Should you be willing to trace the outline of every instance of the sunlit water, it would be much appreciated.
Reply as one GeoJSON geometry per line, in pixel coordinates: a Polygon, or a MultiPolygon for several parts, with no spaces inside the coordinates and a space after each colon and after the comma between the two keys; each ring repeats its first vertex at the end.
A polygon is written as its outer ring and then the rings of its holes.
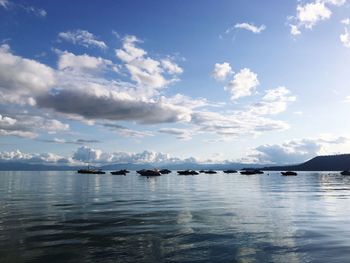
{"type": "Polygon", "coordinates": [[[171,174],[149,179],[137,175],[133,172],[125,176],[75,174],[74,172],[0,172],[0,262],[183,262],[350,262],[350,177],[342,176],[336,173],[302,173],[295,177],[282,177],[276,172],[262,175],[218,174],[211,175],[181,176],[171,174]]]}

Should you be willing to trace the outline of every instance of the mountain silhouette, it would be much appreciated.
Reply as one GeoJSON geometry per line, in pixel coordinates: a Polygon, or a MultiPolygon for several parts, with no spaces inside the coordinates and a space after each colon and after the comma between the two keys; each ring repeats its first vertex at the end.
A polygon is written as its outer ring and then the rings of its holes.
{"type": "Polygon", "coordinates": [[[306,171],[335,171],[350,170],[350,154],[341,154],[339,155],[317,156],[303,163],[294,165],[265,167],[263,170],[270,171],[281,171],[285,170],[306,171]]]}

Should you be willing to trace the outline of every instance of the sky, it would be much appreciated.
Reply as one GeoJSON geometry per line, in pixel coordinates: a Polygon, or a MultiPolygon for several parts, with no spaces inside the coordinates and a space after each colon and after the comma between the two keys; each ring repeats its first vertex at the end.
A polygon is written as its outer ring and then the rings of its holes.
{"type": "Polygon", "coordinates": [[[177,1],[140,1],[128,0],[84,1],[0,0],[0,161],[17,161],[33,163],[70,164],[92,162],[100,164],[125,162],[142,163],[190,162],[212,163],[239,162],[277,164],[298,163],[318,155],[350,153],[350,3],[345,0],[319,0],[297,1],[220,0],[215,2],[207,0],[177,1]]]}

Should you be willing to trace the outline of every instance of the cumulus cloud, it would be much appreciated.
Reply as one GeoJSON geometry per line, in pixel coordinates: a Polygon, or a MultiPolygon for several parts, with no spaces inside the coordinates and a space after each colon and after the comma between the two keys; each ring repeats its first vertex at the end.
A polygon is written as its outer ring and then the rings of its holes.
{"type": "Polygon", "coordinates": [[[263,97],[261,102],[254,104],[250,107],[250,111],[255,114],[260,115],[272,115],[280,113],[285,111],[289,102],[292,102],[296,100],[295,96],[290,95],[291,92],[286,88],[282,86],[275,89],[272,89],[265,91],[265,95],[263,97]]]}
{"type": "Polygon", "coordinates": [[[16,151],[8,151],[0,152],[0,162],[8,161],[13,162],[19,162],[35,164],[67,164],[71,163],[71,159],[67,158],[51,153],[34,154],[30,153],[24,153],[18,150],[14,150],[16,151]]]}
{"type": "Polygon", "coordinates": [[[347,28],[345,28],[344,31],[344,33],[339,36],[340,40],[344,47],[349,48],[350,48],[350,35],[347,28]]]}
{"type": "Polygon", "coordinates": [[[58,69],[61,70],[82,71],[91,71],[100,70],[110,65],[113,65],[112,61],[98,57],[94,57],[86,54],[80,55],[76,55],[72,53],[65,51],[59,55],[58,65],[58,69]]]}
{"type": "Polygon", "coordinates": [[[87,86],[79,88],[62,90],[57,93],[49,93],[43,96],[37,97],[37,104],[41,107],[54,109],[59,112],[69,114],[76,114],[88,119],[124,120],[133,120],[139,123],[144,124],[164,123],[168,122],[189,121],[191,112],[187,108],[166,103],[161,100],[152,100],[148,101],[135,98],[125,93],[112,91],[107,89],[97,84],[92,86],[87,86]]]}
{"type": "Polygon", "coordinates": [[[183,69],[175,63],[169,59],[162,59],[161,62],[162,65],[165,70],[170,74],[179,74],[183,73],[183,69]]]}
{"type": "Polygon", "coordinates": [[[77,161],[84,162],[104,164],[109,163],[153,163],[157,164],[166,163],[182,162],[181,158],[172,157],[168,154],[163,153],[159,152],[149,151],[144,151],[140,153],[115,152],[111,153],[104,152],[101,150],[91,148],[84,146],[77,149],[74,153],[72,158],[77,161]]]}
{"type": "Polygon", "coordinates": [[[296,15],[290,18],[295,22],[291,26],[291,31],[290,31],[292,35],[298,35],[301,33],[300,28],[312,29],[318,22],[327,20],[331,17],[332,13],[330,8],[333,6],[341,6],[345,4],[347,0],[316,0],[314,1],[302,4],[298,4],[296,8],[296,15]]]}
{"type": "Polygon", "coordinates": [[[301,33],[301,32],[298,27],[299,26],[294,25],[290,25],[290,33],[295,36],[298,35],[302,34],[301,33]]]}
{"type": "Polygon", "coordinates": [[[49,119],[38,116],[19,115],[13,116],[4,116],[0,115],[0,135],[4,136],[9,135],[16,136],[20,137],[33,138],[37,136],[39,132],[55,133],[69,130],[69,125],[65,124],[60,121],[53,119],[49,119]]]}
{"type": "Polygon", "coordinates": [[[77,45],[80,45],[86,47],[96,47],[102,49],[106,49],[107,47],[108,46],[104,42],[100,40],[94,35],[88,31],[79,29],[75,30],[63,32],[60,32],[58,35],[59,39],[67,41],[77,45]]]}
{"type": "Polygon", "coordinates": [[[234,75],[233,80],[232,80],[225,86],[225,90],[229,91],[231,94],[231,100],[235,100],[242,97],[249,96],[250,96],[255,89],[259,84],[258,77],[257,79],[257,74],[253,72],[248,68],[244,68],[234,75]]]}
{"type": "Polygon", "coordinates": [[[8,45],[5,44],[0,47],[0,98],[3,102],[8,101],[12,102],[35,104],[33,96],[47,92],[55,83],[55,72],[49,67],[34,60],[23,58],[12,54],[8,45]]]}
{"type": "MultiPolygon", "coordinates": [[[[145,95],[143,87],[135,86],[130,84],[93,76],[86,76],[80,71],[95,70],[110,65],[110,61],[86,55],[78,56],[68,52],[61,53],[57,71],[36,61],[16,56],[11,53],[9,46],[3,45],[0,50],[0,98],[3,103],[36,105],[37,107],[53,109],[58,112],[74,116],[81,116],[89,120],[97,119],[116,120],[133,120],[139,123],[148,124],[168,122],[190,121],[191,107],[180,105],[178,98],[152,97],[145,95]],[[73,68],[75,70],[74,74],[69,74],[73,68]]],[[[167,64],[167,71],[180,71],[176,67],[171,69],[172,64],[167,64]]],[[[147,57],[143,60],[147,64],[147,57]]],[[[197,101],[192,100],[191,105],[197,101]]]]}
{"type": "Polygon", "coordinates": [[[164,59],[160,61],[151,58],[147,56],[147,52],[143,49],[136,46],[137,43],[141,41],[134,36],[128,36],[123,39],[123,45],[121,49],[116,49],[115,51],[116,55],[121,61],[125,63],[125,67],[129,73],[132,80],[136,82],[140,87],[144,87],[156,89],[162,88],[177,80],[175,75],[183,72],[182,68],[180,68],[177,64],[173,62],[169,59],[164,59]],[[170,75],[168,79],[164,74],[166,72],[170,75]]]}
{"type": "Polygon", "coordinates": [[[349,139],[345,137],[336,137],[327,135],[329,136],[321,136],[318,138],[314,138],[298,139],[285,142],[281,144],[268,144],[259,146],[255,150],[256,152],[250,156],[254,158],[258,162],[263,163],[286,164],[295,164],[303,162],[316,156],[325,153],[330,153],[328,148],[332,145],[344,144],[344,143],[349,141],[349,139]]]}
{"type": "Polygon", "coordinates": [[[215,79],[221,81],[226,79],[229,75],[233,73],[232,69],[229,63],[227,62],[225,62],[221,64],[220,63],[216,63],[213,70],[212,75],[215,79]]]}
{"type": "Polygon", "coordinates": [[[247,30],[256,34],[258,34],[262,32],[262,31],[266,29],[266,26],[264,25],[262,25],[258,27],[253,24],[247,23],[238,23],[236,24],[235,24],[234,28],[238,29],[242,29],[247,30]]]}

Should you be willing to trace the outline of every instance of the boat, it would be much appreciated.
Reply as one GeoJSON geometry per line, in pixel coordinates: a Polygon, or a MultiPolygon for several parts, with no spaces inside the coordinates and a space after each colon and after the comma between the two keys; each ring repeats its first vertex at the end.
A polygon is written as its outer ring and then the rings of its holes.
{"type": "Polygon", "coordinates": [[[286,172],[282,172],[280,173],[284,176],[295,176],[298,174],[296,172],[290,171],[284,171],[286,172]]]}
{"type": "Polygon", "coordinates": [[[159,171],[161,174],[167,174],[171,173],[171,171],[167,169],[163,169],[159,171]]]}
{"type": "Polygon", "coordinates": [[[204,170],[200,170],[199,173],[205,173],[205,171],[204,170]]]}
{"type": "Polygon", "coordinates": [[[100,169],[94,169],[90,168],[89,162],[90,158],[90,153],[89,151],[89,156],[87,164],[87,168],[83,169],[79,169],[77,172],[77,173],[82,174],[105,174],[105,172],[104,172],[100,169]]]}
{"type": "Polygon", "coordinates": [[[155,169],[154,170],[150,170],[142,169],[143,170],[139,170],[136,172],[142,176],[148,176],[146,177],[153,176],[161,176],[161,174],[159,170],[155,169]]]}
{"type": "Polygon", "coordinates": [[[86,169],[79,169],[77,172],[77,173],[82,174],[105,174],[105,172],[100,170],[101,169],[90,169],[89,167],[86,169]]]}
{"type": "Polygon", "coordinates": [[[211,170],[207,170],[209,171],[204,171],[205,174],[215,174],[218,172],[211,170]]]}
{"type": "Polygon", "coordinates": [[[237,173],[237,171],[235,170],[224,170],[223,172],[227,174],[233,173],[237,173]]]}
{"type": "Polygon", "coordinates": [[[117,171],[115,171],[109,172],[113,175],[124,175],[124,176],[128,173],[130,172],[124,169],[121,170],[117,171]]]}
{"type": "Polygon", "coordinates": [[[178,171],[178,174],[181,175],[198,175],[199,173],[193,170],[184,170],[182,171],[178,171]]]}
{"type": "Polygon", "coordinates": [[[248,175],[259,174],[263,174],[264,172],[260,170],[256,169],[244,169],[240,171],[240,174],[248,175]]]}
{"type": "Polygon", "coordinates": [[[350,175],[350,170],[345,170],[340,173],[342,175],[350,175]]]}

